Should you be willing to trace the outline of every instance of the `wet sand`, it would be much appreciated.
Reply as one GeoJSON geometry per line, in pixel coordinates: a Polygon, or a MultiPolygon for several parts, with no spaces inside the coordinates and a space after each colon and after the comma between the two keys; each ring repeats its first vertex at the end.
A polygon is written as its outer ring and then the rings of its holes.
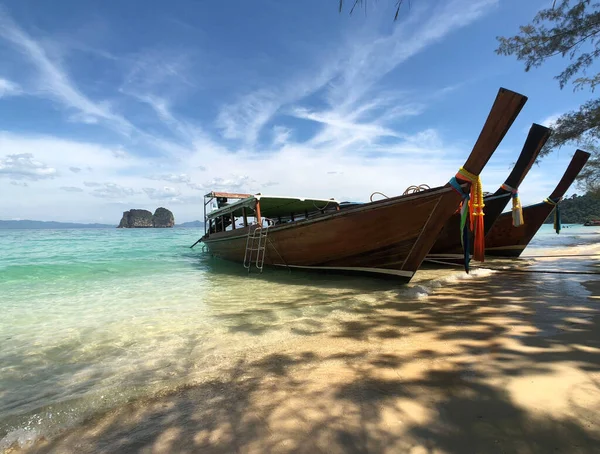
{"type": "Polygon", "coordinates": [[[158,453],[270,453],[349,453],[503,453],[600,452],[600,280],[589,276],[494,273],[437,289],[430,297],[405,302],[392,295],[329,324],[326,330],[315,329],[279,346],[275,350],[236,359],[227,367],[196,385],[154,399],[134,402],[87,422],[50,441],[40,441],[26,452],[95,453],[137,452],[158,453]]]}

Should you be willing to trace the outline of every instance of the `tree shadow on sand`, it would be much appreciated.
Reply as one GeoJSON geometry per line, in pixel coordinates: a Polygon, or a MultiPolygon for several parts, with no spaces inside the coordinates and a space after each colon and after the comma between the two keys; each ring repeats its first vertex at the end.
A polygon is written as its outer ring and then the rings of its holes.
{"type": "MultiPolygon", "coordinates": [[[[299,347],[281,346],[281,351],[255,359],[242,359],[204,382],[157,398],[136,402],[102,415],[55,439],[36,446],[31,452],[111,453],[116,452],[267,452],[332,453],[400,452],[499,453],[600,452],[600,436],[600,308],[595,298],[550,291],[553,285],[581,290],[580,281],[568,276],[553,278],[524,275],[496,275],[453,283],[452,289],[442,289],[427,298],[406,300],[406,291],[390,289],[383,300],[352,309],[350,318],[314,319],[318,330],[301,332],[299,347]]],[[[229,328],[253,335],[290,327],[269,326],[264,311],[275,311],[277,300],[264,307],[242,309],[229,328]]],[[[325,304],[330,296],[317,286],[295,305],[325,304]]],[[[342,300],[354,298],[361,288],[347,288],[334,297],[342,300]]]]}

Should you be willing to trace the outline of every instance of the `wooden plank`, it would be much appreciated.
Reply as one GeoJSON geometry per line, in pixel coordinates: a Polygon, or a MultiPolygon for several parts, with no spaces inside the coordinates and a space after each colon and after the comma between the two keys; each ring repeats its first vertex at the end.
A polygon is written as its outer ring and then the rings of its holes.
{"type": "Polygon", "coordinates": [[[252,194],[233,193],[223,192],[214,192],[214,191],[205,195],[205,197],[212,197],[217,198],[217,197],[221,198],[242,199],[247,198],[252,196],[252,194]]]}
{"type": "MultiPolygon", "coordinates": [[[[552,129],[534,123],[531,127],[518,159],[513,169],[504,184],[517,189],[537,159],[539,153],[552,133],[552,129]]],[[[504,190],[500,189],[496,193],[504,190]]]]}
{"type": "Polygon", "coordinates": [[[256,209],[256,217],[257,223],[258,225],[262,225],[262,220],[260,206],[260,201],[257,201],[255,211],[256,209]]]}
{"type": "Polygon", "coordinates": [[[550,196],[551,199],[555,200],[563,197],[566,192],[579,174],[587,162],[591,154],[578,149],[575,153],[566,170],[563,176],[550,196]]]}
{"type": "Polygon", "coordinates": [[[527,101],[527,97],[515,92],[501,88],[498,93],[496,98],[480,134],[467,161],[463,167],[470,172],[478,176],[485,165],[502,140],[527,101]]]}
{"type": "MultiPolygon", "coordinates": [[[[551,130],[543,126],[534,123],[531,127],[521,152],[516,163],[508,177],[505,181],[505,184],[513,188],[518,188],[538,157],[539,153],[550,136],[551,130]]],[[[511,203],[511,192],[500,187],[493,195],[488,198],[493,200],[483,200],[486,205],[484,209],[485,215],[484,221],[486,235],[490,231],[494,224],[507,206],[511,203]],[[506,196],[497,200],[491,198],[504,195],[506,196]]]]}

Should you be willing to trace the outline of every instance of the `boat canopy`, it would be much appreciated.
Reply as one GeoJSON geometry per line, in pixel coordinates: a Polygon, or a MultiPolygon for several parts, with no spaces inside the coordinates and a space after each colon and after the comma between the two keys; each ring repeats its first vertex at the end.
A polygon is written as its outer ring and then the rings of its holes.
{"type": "Polygon", "coordinates": [[[299,213],[312,212],[339,207],[339,202],[334,199],[319,199],[292,197],[272,196],[267,196],[258,194],[247,197],[222,207],[207,214],[208,219],[214,219],[220,216],[232,214],[238,217],[243,215],[243,208],[255,209],[257,202],[260,202],[260,212],[262,217],[271,218],[286,217],[293,213],[299,213]]]}

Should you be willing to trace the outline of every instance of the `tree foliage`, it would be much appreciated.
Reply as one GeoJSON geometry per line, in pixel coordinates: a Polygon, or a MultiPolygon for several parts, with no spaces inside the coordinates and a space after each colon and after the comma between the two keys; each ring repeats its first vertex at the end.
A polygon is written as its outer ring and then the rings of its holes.
{"type": "MultiPolygon", "coordinates": [[[[349,3],[351,6],[349,12],[351,14],[354,12],[357,6],[366,10],[367,10],[368,0],[339,0],[339,10],[340,14],[343,11],[345,4],[349,3]]],[[[398,19],[401,7],[405,0],[396,0],[395,5],[395,9],[394,22],[398,19]]],[[[410,6],[410,0],[407,0],[407,1],[410,6]]]]}
{"type": "MultiPolygon", "coordinates": [[[[504,55],[515,55],[517,59],[525,62],[525,70],[540,66],[548,59],[557,55],[568,57],[571,61],[563,71],[555,77],[559,82],[561,89],[578,74],[590,67],[594,61],[600,54],[600,12],[598,3],[593,3],[589,0],[561,0],[558,6],[554,3],[551,8],[541,10],[534,18],[531,24],[520,27],[520,33],[516,36],[509,38],[498,37],[500,43],[497,53],[504,55]]],[[[600,74],[596,74],[589,78],[584,74],[573,81],[576,88],[583,88],[587,86],[593,89],[600,83],[600,74]]]]}
{"type": "MultiPolygon", "coordinates": [[[[561,217],[562,222],[568,224],[582,224],[588,221],[600,219],[600,199],[589,194],[581,196],[575,195],[565,199],[560,203],[561,217]]],[[[554,215],[552,214],[546,219],[545,223],[552,223],[554,219],[554,215]]]]}
{"type": "MultiPolygon", "coordinates": [[[[499,46],[496,52],[501,55],[512,55],[525,64],[525,71],[538,67],[553,57],[559,56],[568,59],[568,63],[562,72],[555,77],[561,89],[572,83],[575,91],[586,89],[593,92],[600,83],[600,73],[593,71],[593,64],[600,55],[600,4],[589,0],[555,0],[549,7],[538,12],[530,24],[520,27],[520,33],[510,38],[498,37],[499,46]]],[[[573,143],[596,152],[579,177],[580,184],[587,189],[596,192],[600,192],[600,151],[595,145],[600,137],[600,98],[593,98],[583,104],[576,110],[567,112],[560,116],[552,126],[554,131],[540,155],[544,156],[568,143],[573,143]]]]}

